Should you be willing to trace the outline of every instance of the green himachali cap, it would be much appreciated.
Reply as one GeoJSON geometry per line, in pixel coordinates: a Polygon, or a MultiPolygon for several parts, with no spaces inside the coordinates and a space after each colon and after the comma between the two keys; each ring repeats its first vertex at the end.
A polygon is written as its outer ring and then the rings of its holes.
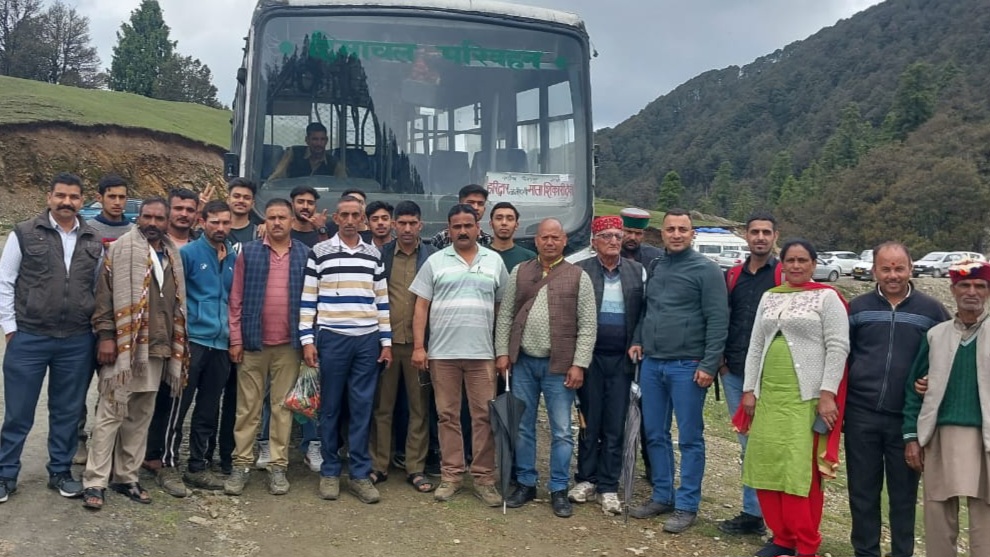
{"type": "Polygon", "coordinates": [[[620,214],[624,227],[638,229],[646,229],[650,221],[651,215],[648,211],[638,208],[630,207],[622,210],[620,214]]]}

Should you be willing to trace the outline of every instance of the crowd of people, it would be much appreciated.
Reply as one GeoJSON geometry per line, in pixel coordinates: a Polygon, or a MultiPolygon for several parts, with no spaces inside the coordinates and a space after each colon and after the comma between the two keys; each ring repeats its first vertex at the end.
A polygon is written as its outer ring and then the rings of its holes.
{"type": "Polygon", "coordinates": [[[319,497],[336,500],[343,488],[363,503],[377,503],[391,469],[403,469],[410,488],[446,502],[467,486],[487,506],[521,507],[538,496],[537,409],[542,395],[551,432],[546,487],[553,515],[571,517],[574,505],[598,501],[605,515],[623,512],[619,489],[630,388],[637,373],[642,399],[643,458],[652,490],[649,500],[626,510],[637,520],[666,516],[663,531],[681,533],[697,522],[706,463],[703,409],[712,384],[721,383],[742,451],[742,513],[718,525],[726,535],[773,535],[755,556],[818,555],[825,482],[838,474],[842,432],[855,556],[881,557],[881,494],[886,484],[892,557],[913,556],[918,480],[923,477],[927,555],[956,555],[960,499],[967,499],[971,555],[990,554],[990,364],[985,354],[990,264],[965,260],[949,270],[956,314],[911,285],[911,256],[903,243],[885,242],[874,250],[875,289],[847,302],[836,289],[812,281],[818,253],[804,239],[785,240],[777,257],[778,225],[770,213],[753,214],[744,227],[750,255],[727,274],[694,249],[691,213],[673,208],[662,217],[660,248],[642,242],[651,214],[637,208],[593,219],[590,247],[564,258],[568,239],[558,219],[540,221],[531,251],[514,243],[521,214],[510,202],[487,208],[488,191],[477,184],[462,187],[444,230],[423,242],[421,210],[413,201],[369,203],[361,190],[346,190],[329,210],[317,211],[318,191],[304,185],[262,207],[263,222],[253,222],[255,184],[242,178],[229,181],[225,202],[182,188],[143,200],[134,226],[122,215],[130,186],[118,176],[106,176],[97,185],[103,212],[93,220],[82,220],[83,186],[78,176],[60,173],[50,183],[45,212],[15,226],[0,255],[0,321],[7,343],[3,364],[5,413],[0,434],[0,504],[16,491],[22,453],[46,376],[48,381],[48,486],[96,511],[105,505],[108,488],[141,505],[152,501],[138,474],[145,467],[169,496],[186,497],[192,487],[241,496],[255,470],[267,470],[267,491],[286,495],[293,415],[282,402],[306,373],[320,388],[320,410],[300,427],[305,464],[319,475],[319,497]],[[497,465],[488,402],[508,388],[523,404],[512,466],[497,465]],[[573,477],[575,403],[582,420],[573,477]],[[95,377],[99,394],[95,408],[86,408],[87,392],[95,377]],[[80,480],[70,471],[73,463],[86,466],[80,480]],[[496,487],[509,474],[512,488],[496,487]]]}

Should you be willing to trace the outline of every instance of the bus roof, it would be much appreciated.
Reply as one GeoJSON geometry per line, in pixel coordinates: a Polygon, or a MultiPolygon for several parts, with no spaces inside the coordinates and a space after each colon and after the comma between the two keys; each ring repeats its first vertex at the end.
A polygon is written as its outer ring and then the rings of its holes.
{"type": "Polygon", "coordinates": [[[497,15],[536,21],[555,23],[585,30],[584,22],[578,15],[568,12],[493,0],[259,0],[258,9],[283,6],[316,7],[375,7],[405,9],[424,9],[472,14],[497,15]]]}

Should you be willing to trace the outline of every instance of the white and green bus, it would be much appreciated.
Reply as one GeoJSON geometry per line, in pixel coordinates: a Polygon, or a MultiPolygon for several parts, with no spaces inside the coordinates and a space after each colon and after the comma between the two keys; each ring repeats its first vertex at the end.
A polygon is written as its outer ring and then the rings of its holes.
{"type": "Polygon", "coordinates": [[[370,201],[381,199],[394,204],[405,198],[417,202],[423,211],[425,237],[446,226],[446,216],[461,187],[475,182],[489,190],[489,207],[500,201],[511,201],[521,212],[519,240],[531,239],[540,220],[552,216],[561,219],[574,249],[588,243],[593,206],[593,143],[589,67],[589,39],[582,20],[574,14],[489,0],[260,0],[246,38],[234,104],[231,152],[225,158],[225,174],[250,178],[260,184],[258,207],[271,197],[286,197],[295,186],[308,185],[321,192],[320,208],[332,208],[341,191],[354,187],[364,189],[370,201]],[[302,157],[306,127],[315,121],[327,128],[328,150],[335,163],[335,173],[295,175],[277,169],[292,153],[302,157]]]}

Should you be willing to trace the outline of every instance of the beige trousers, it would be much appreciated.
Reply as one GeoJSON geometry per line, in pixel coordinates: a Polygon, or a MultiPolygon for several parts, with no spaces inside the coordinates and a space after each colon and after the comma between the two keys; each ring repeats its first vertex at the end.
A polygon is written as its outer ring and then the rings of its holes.
{"type": "Polygon", "coordinates": [[[271,415],[269,437],[269,445],[271,453],[271,465],[285,468],[288,464],[288,446],[292,419],[291,412],[284,407],[284,399],[294,385],[299,373],[301,353],[290,344],[274,346],[264,346],[261,351],[245,351],[242,363],[237,366],[237,406],[234,433],[235,448],[233,456],[233,465],[239,467],[250,467],[254,461],[254,445],[260,423],[263,400],[270,380],[271,415]]]}
{"type": "Polygon", "coordinates": [[[373,470],[388,472],[392,453],[392,437],[394,408],[400,380],[404,382],[409,408],[409,420],[405,451],[406,474],[420,473],[424,471],[429,442],[428,429],[428,420],[429,388],[420,385],[419,372],[412,364],[411,359],[413,344],[392,344],[393,361],[380,376],[376,393],[375,404],[370,440],[370,450],[373,470]]]}
{"type": "MultiPolygon", "coordinates": [[[[138,481],[138,473],[146,452],[149,425],[154,411],[157,391],[129,393],[125,402],[127,407],[126,414],[114,410],[115,405],[111,403],[101,394],[98,400],[95,419],[88,443],[88,453],[86,469],[83,474],[83,487],[107,488],[112,470],[114,483],[130,483],[138,481]]],[[[159,358],[150,358],[148,366],[157,366],[163,370],[166,360],[159,358]]]]}
{"type": "MultiPolygon", "coordinates": [[[[956,557],[959,528],[958,518],[960,497],[954,497],[944,501],[924,500],[924,514],[926,554],[929,557],[956,557]]],[[[969,555],[974,556],[990,555],[990,504],[980,499],[966,497],[969,516],[969,555]]]]}

